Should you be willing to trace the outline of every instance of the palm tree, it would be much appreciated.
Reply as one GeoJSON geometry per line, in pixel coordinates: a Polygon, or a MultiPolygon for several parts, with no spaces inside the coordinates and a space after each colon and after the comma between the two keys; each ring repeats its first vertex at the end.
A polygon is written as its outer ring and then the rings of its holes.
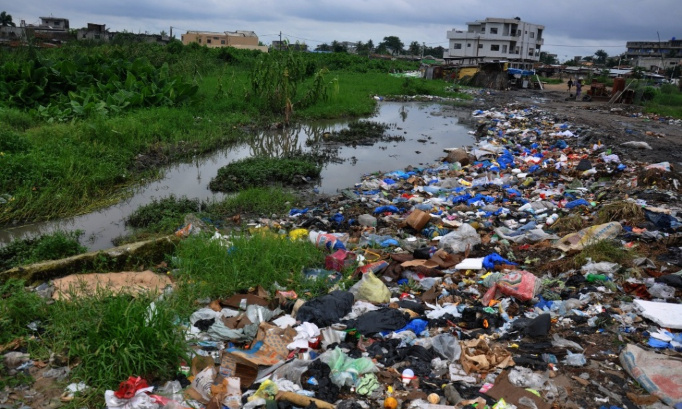
{"type": "Polygon", "coordinates": [[[1,12],[0,13],[0,26],[4,27],[9,26],[16,27],[16,25],[13,21],[13,20],[12,16],[4,11],[3,11],[1,12]]]}

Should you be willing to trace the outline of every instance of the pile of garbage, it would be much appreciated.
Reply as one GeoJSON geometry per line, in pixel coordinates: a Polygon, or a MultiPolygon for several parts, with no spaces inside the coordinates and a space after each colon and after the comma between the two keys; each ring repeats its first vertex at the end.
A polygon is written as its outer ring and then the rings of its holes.
{"type": "Polygon", "coordinates": [[[475,111],[477,144],[469,149],[446,149],[446,156],[434,164],[367,176],[353,188],[315,207],[292,210],[288,218],[256,221],[296,240],[309,240],[329,255],[318,279],[329,281],[330,293],[309,300],[285,289],[272,294],[261,288],[219,300],[210,300],[193,314],[186,328],[193,345],[193,359],[183,367],[188,383],[174,381],[156,389],[133,377],[105,395],[108,408],[263,408],[586,408],[682,407],[682,303],[682,210],[679,206],[680,178],[670,163],[644,164],[615,153],[619,147],[610,148],[585,136],[589,133],[534,107],[475,111]],[[353,285],[342,286],[342,273],[352,271],[353,285]]]}

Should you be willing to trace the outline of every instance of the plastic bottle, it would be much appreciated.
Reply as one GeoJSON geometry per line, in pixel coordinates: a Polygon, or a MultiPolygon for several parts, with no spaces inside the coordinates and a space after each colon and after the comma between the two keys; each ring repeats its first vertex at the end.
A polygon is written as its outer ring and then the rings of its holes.
{"type": "Polygon", "coordinates": [[[610,279],[605,275],[603,274],[594,274],[590,273],[586,275],[586,281],[592,283],[600,281],[602,282],[610,279]]]}
{"type": "Polygon", "coordinates": [[[549,216],[545,222],[548,226],[550,226],[552,225],[558,220],[559,216],[557,213],[553,213],[550,217],[549,216]]]}
{"type": "Polygon", "coordinates": [[[359,224],[364,226],[371,227],[376,227],[377,225],[377,218],[369,214],[363,214],[358,217],[358,220],[359,224]]]}
{"type": "Polygon", "coordinates": [[[309,239],[316,247],[321,248],[325,248],[330,251],[335,251],[341,249],[346,249],[344,244],[337,235],[320,232],[312,231],[309,234],[309,239]]]}

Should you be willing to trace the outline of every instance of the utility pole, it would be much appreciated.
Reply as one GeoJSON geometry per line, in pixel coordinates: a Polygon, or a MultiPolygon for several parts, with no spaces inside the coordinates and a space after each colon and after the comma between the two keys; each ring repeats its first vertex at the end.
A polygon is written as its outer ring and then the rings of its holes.
{"type": "Polygon", "coordinates": [[[421,57],[423,61],[425,50],[425,42],[423,42],[421,57]]]}
{"type": "Polygon", "coordinates": [[[173,26],[170,26],[170,37],[172,40],[173,36],[173,26]]]}
{"type": "Polygon", "coordinates": [[[280,30],[279,35],[279,49],[281,52],[282,46],[282,33],[280,30]]]}

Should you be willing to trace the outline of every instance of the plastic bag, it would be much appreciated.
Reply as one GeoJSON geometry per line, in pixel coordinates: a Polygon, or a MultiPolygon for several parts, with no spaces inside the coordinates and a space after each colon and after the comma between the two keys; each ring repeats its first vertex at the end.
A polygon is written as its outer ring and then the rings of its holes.
{"type": "Polygon", "coordinates": [[[473,247],[481,243],[481,238],[475,229],[470,224],[464,224],[455,230],[454,230],[442,237],[439,243],[439,248],[449,250],[453,253],[460,253],[464,252],[468,249],[473,249],[473,247]]]}
{"type": "Polygon", "coordinates": [[[347,356],[342,350],[337,347],[333,350],[326,352],[320,356],[320,360],[328,365],[331,369],[330,378],[333,383],[339,387],[350,386],[354,386],[358,382],[359,376],[368,373],[378,372],[378,368],[374,364],[371,359],[365,357],[354,359],[347,356]]]}
{"type": "Polygon", "coordinates": [[[459,360],[461,352],[461,347],[457,338],[450,334],[445,333],[437,335],[432,338],[432,348],[435,353],[451,362],[455,362],[459,360]]]}
{"type": "Polygon", "coordinates": [[[602,240],[616,238],[623,228],[619,222],[611,222],[582,229],[578,232],[569,234],[560,239],[554,246],[554,247],[566,252],[572,250],[582,250],[587,244],[593,244],[602,240]]]}
{"type": "Polygon", "coordinates": [[[361,280],[351,287],[349,290],[354,296],[355,300],[361,300],[370,302],[376,304],[387,303],[390,299],[391,294],[390,291],[383,282],[376,277],[372,271],[362,275],[361,280]]]}
{"type": "Polygon", "coordinates": [[[312,362],[309,360],[295,359],[290,362],[282,366],[276,370],[273,374],[273,379],[284,379],[289,380],[293,382],[302,387],[301,382],[301,376],[305,373],[312,362]]]}
{"type": "Polygon", "coordinates": [[[557,334],[553,334],[552,344],[553,346],[563,348],[570,348],[578,351],[582,351],[584,350],[582,346],[581,346],[575,342],[566,339],[561,337],[557,334]]]}
{"type": "Polygon", "coordinates": [[[574,354],[569,351],[564,361],[562,362],[566,364],[566,365],[575,366],[582,366],[586,364],[586,360],[585,356],[581,353],[578,353],[574,354]]]}

